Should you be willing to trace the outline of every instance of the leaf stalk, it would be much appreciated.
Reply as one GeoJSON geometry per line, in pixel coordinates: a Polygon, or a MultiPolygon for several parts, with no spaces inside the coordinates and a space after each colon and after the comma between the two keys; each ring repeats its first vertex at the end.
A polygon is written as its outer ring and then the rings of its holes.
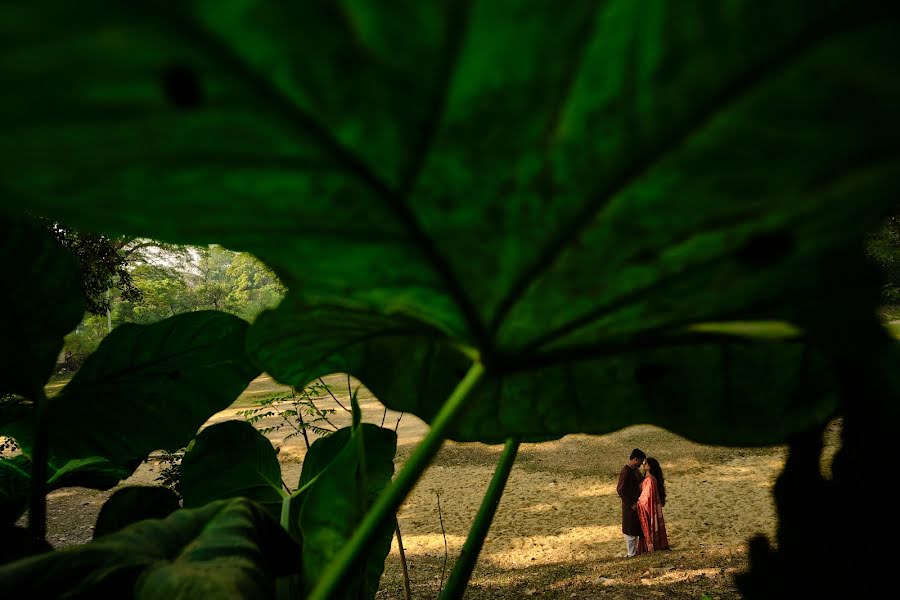
{"type": "Polygon", "coordinates": [[[446,586],[440,596],[440,600],[454,600],[462,597],[475,566],[488,531],[496,512],[517,454],[520,442],[517,438],[509,438],[506,442],[495,471],[463,547],[459,557],[453,567],[446,586]]]}
{"type": "Polygon", "coordinates": [[[394,480],[377,499],[349,541],[331,562],[308,597],[308,600],[327,600],[335,594],[346,575],[362,555],[383,523],[395,513],[442,445],[448,432],[461,413],[472,390],[484,374],[484,366],[476,361],[445,402],[432,422],[429,432],[412,453],[394,480]]]}
{"type": "Polygon", "coordinates": [[[35,395],[36,401],[36,428],[34,444],[31,459],[31,475],[28,519],[29,545],[29,554],[37,553],[44,545],[46,534],[46,487],[48,469],[50,402],[41,388],[35,395]]]}

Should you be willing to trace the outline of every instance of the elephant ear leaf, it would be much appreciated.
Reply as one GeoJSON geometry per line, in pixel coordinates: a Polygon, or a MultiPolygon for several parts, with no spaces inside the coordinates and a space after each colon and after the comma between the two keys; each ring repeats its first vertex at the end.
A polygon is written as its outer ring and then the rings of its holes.
{"type": "Polygon", "coordinates": [[[550,3],[500,7],[459,2],[404,2],[388,13],[375,1],[342,2],[332,11],[313,3],[185,2],[162,8],[100,0],[87,10],[45,0],[5,5],[0,13],[0,35],[11,49],[3,71],[11,93],[0,110],[5,165],[2,188],[40,213],[59,215],[80,226],[191,243],[215,242],[255,253],[276,269],[307,304],[322,301],[415,318],[488,355],[583,345],[759,310],[769,312],[813,294],[836,306],[856,295],[842,286],[830,285],[831,298],[818,291],[834,264],[895,202],[897,170],[900,38],[890,2],[842,0],[790,5],[774,0],[739,0],[714,6],[680,6],[677,20],[669,2],[647,6],[627,0],[572,0],[565,12],[550,3]],[[866,65],[865,77],[850,65],[866,65]]]}
{"type": "MultiPolygon", "coordinates": [[[[5,266],[4,290],[0,297],[0,313],[4,318],[4,328],[0,344],[0,399],[7,394],[18,394],[34,400],[50,376],[63,346],[63,339],[81,320],[85,310],[80,272],[75,258],[46,231],[33,222],[15,219],[0,215],[0,263],[5,266]]],[[[8,416],[0,408],[0,428],[8,416]]]]}
{"type": "Polygon", "coordinates": [[[163,519],[175,511],[180,507],[178,496],[170,489],[157,486],[129,486],[116,491],[104,504],[98,516],[94,529],[94,539],[116,532],[131,524],[147,519],[163,519]]]}
{"type": "Polygon", "coordinates": [[[32,557],[0,567],[0,597],[72,598],[77,597],[127,597],[175,600],[194,598],[265,598],[274,596],[274,578],[295,572],[299,564],[299,547],[266,511],[245,498],[214,502],[201,508],[178,510],[164,519],[154,519],[138,522],[85,545],[32,557]]]}
{"type": "MultiPolygon", "coordinates": [[[[711,444],[760,445],[779,443],[789,435],[831,418],[837,404],[830,364],[823,354],[802,338],[799,330],[776,323],[710,323],[645,340],[629,340],[595,348],[594,352],[574,355],[564,352],[525,357],[486,375],[473,390],[471,400],[448,434],[453,440],[501,443],[507,436],[537,442],[573,433],[605,434],[632,424],[648,421],[699,442],[711,444]]],[[[397,411],[411,412],[430,422],[472,360],[445,336],[428,328],[412,326],[406,318],[372,315],[366,319],[358,312],[339,307],[307,307],[295,305],[290,294],[278,309],[261,314],[250,330],[249,349],[277,380],[300,387],[319,376],[337,371],[354,373],[384,404],[397,411]],[[356,325],[354,330],[334,328],[336,333],[325,335],[334,324],[352,319],[356,325]]]]}
{"type": "MultiPolygon", "coordinates": [[[[325,568],[352,535],[366,511],[381,491],[390,483],[394,468],[393,461],[396,453],[397,437],[393,431],[363,422],[358,428],[343,428],[329,436],[315,441],[305,458],[295,504],[291,508],[291,512],[299,515],[298,527],[303,543],[302,585],[308,590],[312,588],[325,568]]],[[[337,597],[349,599],[374,598],[390,547],[394,524],[392,519],[383,525],[370,546],[363,565],[344,582],[337,597]]]]}
{"type": "MultiPolygon", "coordinates": [[[[108,461],[110,467],[118,469],[120,478],[128,476],[151,452],[161,449],[173,451],[185,446],[195,435],[200,426],[214,414],[230,405],[260,371],[250,364],[245,352],[246,322],[234,316],[215,311],[201,311],[178,315],[150,325],[127,324],[118,327],[107,337],[60,393],[50,400],[50,459],[52,464],[63,465],[96,457],[108,461]]],[[[33,443],[33,422],[28,420],[15,422],[8,428],[27,454],[33,443]]]]}
{"type": "MultiPolygon", "coordinates": [[[[3,66],[6,85],[18,93],[4,96],[0,119],[4,190],[44,214],[57,214],[80,226],[190,243],[216,242],[256,254],[278,271],[301,306],[342,307],[359,318],[328,322],[335,337],[369,325],[372,319],[397,322],[392,334],[421,329],[483,361],[489,375],[503,378],[528,366],[554,377],[603,353],[667,346],[671,334],[698,323],[736,319],[797,319],[809,306],[821,313],[843,311],[847,331],[871,317],[873,297],[852,284],[859,241],[895,203],[898,174],[900,37],[891,2],[841,0],[811,3],[750,0],[680,6],[677,19],[671,2],[572,0],[562,12],[552,3],[403,2],[392,12],[371,1],[341,2],[339,10],[322,10],[318,3],[183,2],[165,8],[100,0],[90,8],[37,0],[3,5],[0,34],[12,50],[3,66]]],[[[526,418],[488,404],[507,430],[526,418]]],[[[542,414],[550,425],[538,435],[558,435],[551,399],[542,414]]],[[[581,399],[596,391],[574,382],[581,399]]],[[[599,428],[628,421],[615,414],[599,428]]],[[[820,318],[820,333],[835,336],[820,318]]]]}
{"type": "Polygon", "coordinates": [[[276,453],[269,440],[248,423],[241,421],[227,421],[204,428],[186,452],[181,464],[181,477],[184,502],[186,508],[201,506],[214,500],[238,497],[249,498],[265,508],[276,518],[280,518],[282,503],[285,493],[282,489],[281,469],[276,453]]]}

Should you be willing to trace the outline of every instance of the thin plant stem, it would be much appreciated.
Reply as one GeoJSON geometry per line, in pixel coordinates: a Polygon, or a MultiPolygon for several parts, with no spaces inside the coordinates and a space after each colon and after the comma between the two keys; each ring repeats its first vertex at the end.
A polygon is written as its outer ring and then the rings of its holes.
{"type": "Polygon", "coordinates": [[[514,438],[509,438],[506,442],[493,476],[460,554],[454,565],[445,588],[440,596],[441,600],[457,599],[462,597],[477,561],[483,543],[495,514],[517,454],[520,442],[514,438]]]}
{"type": "Polygon", "coordinates": [[[383,413],[382,421],[381,423],[381,427],[384,427],[385,419],[386,421],[387,411],[387,407],[385,406],[383,413]]]}
{"type": "Polygon", "coordinates": [[[445,550],[444,559],[442,565],[438,594],[440,595],[443,588],[443,585],[449,553],[444,524],[443,523],[441,506],[439,493],[435,492],[437,500],[437,504],[439,519],[445,550]]]}
{"type": "Polygon", "coordinates": [[[401,532],[398,519],[395,522],[395,530],[403,576],[404,591],[405,595],[405,600],[412,600],[410,580],[409,576],[408,565],[403,544],[401,532]]]}
{"type": "MultiPolygon", "coordinates": [[[[327,414],[318,407],[312,397],[307,394],[306,393],[306,397],[309,402],[309,404],[315,412],[319,419],[324,420],[327,424],[331,426],[333,430],[337,431],[339,428],[327,418],[327,414]]],[[[300,412],[298,409],[298,414],[300,412]]]]}
{"type": "Polygon", "coordinates": [[[399,427],[400,422],[402,419],[405,413],[401,411],[400,416],[399,416],[395,425],[395,430],[394,428],[395,433],[396,433],[399,427]]]}
{"type": "Polygon", "coordinates": [[[321,377],[319,377],[318,380],[320,383],[326,390],[329,394],[340,407],[347,412],[350,412],[350,409],[346,408],[336,397],[332,391],[331,391],[329,386],[325,383],[321,377]]]}
{"type": "MultiPolygon", "coordinates": [[[[326,414],[313,403],[313,406],[319,418],[323,420],[329,425],[331,426],[333,430],[337,431],[339,428],[332,422],[328,419],[326,414]]],[[[312,400],[309,401],[312,403],[312,400]]]]}
{"type": "MultiPolygon", "coordinates": [[[[302,410],[298,408],[297,403],[294,404],[298,419],[300,422],[302,427],[300,429],[305,442],[306,448],[308,452],[310,448],[310,444],[306,430],[306,425],[303,419],[302,414],[302,410]]],[[[295,392],[293,388],[291,390],[292,398],[295,398],[295,392]]]]}
{"type": "MultiPolygon", "coordinates": [[[[293,429],[294,429],[295,433],[300,433],[302,429],[298,427],[287,417],[282,414],[282,419],[283,421],[282,425],[286,425],[293,429]]],[[[296,404],[295,406],[295,410],[298,410],[296,404]]]]}
{"type": "MultiPolygon", "coordinates": [[[[277,600],[289,600],[299,597],[299,579],[297,575],[278,577],[276,580],[276,596],[277,600]]],[[[289,494],[283,498],[281,510],[280,523],[285,531],[290,531],[290,512],[292,496],[289,494]]]]}
{"type": "Polygon", "coordinates": [[[365,516],[352,537],[329,564],[322,574],[317,585],[308,596],[308,600],[327,600],[334,595],[346,575],[369,546],[372,539],[386,520],[392,517],[442,445],[449,430],[467,405],[469,394],[484,374],[484,368],[479,361],[474,363],[435,416],[428,433],[412,453],[392,483],[381,493],[365,516]]]}
{"type": "Polygon", "coordinates": [[[351,404],[351,409],[352,425],[355,431],[360,427],[362,417],[361,413],[361,409],[357,399],[356,394],[351,394],[350,398],[351,404]]]}
{"type": "Polygon", "coordinates": [[[280,523],[285,530],[285,531],[289,531],[290,525],[290,520],[291,496],[290,491],[282,500],[281,512],[280,517],[280,523]]]}
{"type": "Polygon", "coordinates": [[[50,403],[43,390],[39,389],[35,394],[36,402],[36,428],[34,444],[31,459],[31,486],[29,502],[28,525],[28,548],[29,554],[37,553],[44,544],[46,533],[46,485],[48,468],[50,403]]]}

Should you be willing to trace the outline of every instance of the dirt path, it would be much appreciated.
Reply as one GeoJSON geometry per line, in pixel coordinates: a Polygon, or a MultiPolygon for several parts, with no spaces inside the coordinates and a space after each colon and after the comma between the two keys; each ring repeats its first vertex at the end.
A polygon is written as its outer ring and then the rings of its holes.
{"type": "MultiPolygon", "coordinates": [[[[746,568],[746,539],[758,533],[773,536],[776,528],[776,515],[770,491],[786,455],[782,447],[744,449],[701,446],[655,427],[642,424],[605,436],[575,435],[543,444],[523,444],[472,580],[466,599],[511,598],[698,598],[705,592],[716,598],[738,598],[732,575],[746,568]],[[668,499],[665,511],[672,551],[624,560],[624,544],[620,531],[620,504],[614,488],[618,472],[632,447],[640,447],[659,460],[666,476],[668,499]]],[[[499,455],[501,446],[447,443],[402,507],[398,517],[410,566],[414,598],[433,598],[438,591],[444,559],[444,542],[438,518],[436,493],[440,498],[449,554],[447,573],[461,547],[499,455]]],[[[48,499],[48,534],[52,544],[58,548],[88,541],[98,511],[110,493],[74,488],[53,492],[48,499]]],[[[285,430],[269,435],[280,456],[285,481],[290,485],[297,482],[306,446],[299,436],[284,442],[285,430]]],[[[234,406],[212,418],[209,424],[237,417],[236,413],[254,400],[284,389],[266,377],[256,380],[234,406]]],[[[403,415],[399,425],[398,463],[402,464],[428,427],[412,415],[403,415]]],[[[379,598],[402,598],[401,574],[396,544],[387,560],[379,598]]],[[[364,420],[393,427],[400,415],[387,411],[364,390],[360,396],[364,420]]],[[[149,460],[125,484],[152,484],[161,465],[149,460]]],[[[337,375],[326,379],[340,401],[347,406],[346,378],[337,375]]],[[[338,410],[330,419],[338,426],[349,424],[349,416],[328,398],[320,406],[338,410]]],[[[835,450],[837,427],[830,427],[826,456],[835,450]]],[[[265,420],[257,426],[271,426],[274,420],[265,420]]]]}

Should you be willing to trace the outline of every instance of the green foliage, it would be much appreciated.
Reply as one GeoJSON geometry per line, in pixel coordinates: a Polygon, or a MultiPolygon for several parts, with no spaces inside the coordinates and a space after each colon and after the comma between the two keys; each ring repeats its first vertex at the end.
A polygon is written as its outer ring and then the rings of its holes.
{"type": "MultiPolygon", "coordinates": [[[[25,296],[6,299],[15,320],[4,350],[2,381],[0,434],[19,443],[24,454],[0,460],[0,526],[11,541],[2,556],[5,562],[48,547],[43,538],[43,506],[45,492],[65,486],[108,488],[130,473],[155,448],[175,449],[186,444],[209,415],[229,405],[258,373],[246,360],[244,349],[247,324],[239,318],[220,313],[200,312],[174,317],[152,325],[120,327],[105,339],[59,395],[46,399],[42,389],[60,348],[65,325],[77,324],[81,297],[73,261],[38,227],[4,220],[2,256],[20,270],[22,283],[31,283],[47,297],[26,301],[25,296]],[[10,525],[30,506],[28,534],[10,525]],[[40,273],[50,274],[49,281],[28,280],[29,272],[40,273]],[[62,284],[62,298],[50,298],[62,284]],[[50,311],[51,301],[58,309],[58,315],[50,311]],[[19,357],[9,351],[22,342],[18,347],[19,357]]],[[[123,538],[110,535],[97,545],[67,554],[53,554],[11,564],[0,576],[0,595],[24,592],[31,585],[35,596],[75,596],[132,588],[142,568],[154,566],[140,577],[147,587],[142,596],[192,594],[207,590],[221,597],[257,595],[272,587],[266,580],[271,558],[262,563],[264,551],[283,550],[287,535],[275,524],[275,537],[265,533],[265,525],[254,513],[261,509],[246,503],[221,512],[222,534],[214,523],[190,524],[189,518],[203,515],[202,510],[175,518],[175,531],[166,531],[162,524],[144,527],[139,537],[157,538],[159,552],[154,557],[151,539],[133,539],[118,548],[103,546],[123,538]],[[158,564],[175,556],[180,536],[203,530],[183,559],[172,564],[158,564]],[[216,582],[207,577],[212,571],[223,543],[229,546],[216,582]],[[241,538],[240,527],[245,530],[244,565],[232,546],[241,538]],[[204,542],[212,548],[208,559],[203,557],[204,542]],[[146,554],[135,557],[135,547],[141,547],[146,554]]],[[[97,528],[100,535],[150,516],[158,517],[178,506],[171,491],[160,489],[116,493],[102,513],[97,528]]],[[[286,573],[298,570],[300,561],[282,569],[286,573]]]]}
{"type": "Polygon", "coordinates": [[[179,510],[162,520],[141,521],[86,545],[33,557],[0,568],[0,597],[30,596],[46,598],[121,597],[121,590],[132,590],[134,598],[227,598],[270,597],[273,592],[275,576],[292,573],[299,562],[299,547],[271,516],[248,500],[237,499],[215,502],[198,509],[179,510]]]}
{"type": "Polygon", "coordinates": [[[205,248],[184,248],[188,258],[169,252],[161,252],[153,259],[134,266],[130,272],[135,284],[142,290],[142,298],[135,302],[120,300],[113,304],[113,319],[117,324],[127,322],[150,323],[184,312],[202,310],[221,310],[249,320],[262,310],[276,306],[283,295],[284,288],[273,273],[255,258],[244,253],[232,252],[216,246],[205,248]]]}
{"type": "Polygon", "coordinates": [[[117,305],[114,316],[118,322],[151,323],[195,309],[198,305],[192,298],[187,283],[181,273],[174,268],[154,265],[139,265],[132,271],[132,275],[142,291],[143,296],[140,302],[132,303],[123,302],[117,305]]]}
{"type": "Polygon", "coordinates": [[[205,428],[197,437],[185,453],[181,466],[182,490],[184,506],[189,508],[202,506],[212,501],[226,498],[247,497],[268,510],[276,520],[280,517],[282,501],[285,495],[282,488],[281,469],[275,452],[270,442],[250,425],[241,421],[228,421],[205,428]]]}
{"type": "Polygon", "coordinates": [[[213,245],[197,249],[199,257],[197,266],[198,274],[193,277],[193,288],[191,292],[193,299],[193,305],[229,312],[251,321],[262,310],[276,306],[284,294],[284,287],[272,271],[249,254],[232,252],[218,246],[213,245]]]}
{"type": "MultiPolygon", "coordinates": [[[[240,421],[227,421],[205,428],[190,446],[184,457],[181,472],[185,507],[201,506],[217,500],[239,497],[250,498],[274,516],[282,516],[282,524],[297,539],[302,541],[303,553],[301,587],[312,589],[323,569],[351,536],[369,506],[390,482],[394,470],[393,461],[396,451],[396,433],[369,423],[355,428],[343,428],[313,443],[304,461],[297,490],[292,494],[284,490],[276,452],[269,441],[248,423],[240,421]]],[[[378,537],[369,548],[364,569],[343,581],[340,598],[374,598],[390,546],[394,524],[390,522],[381,527],[378,537]]]]}
{"type": "Polygon", "coordinates": [[[128,240],[116,240],[104,235],[90,232],[80,232],[58,222],[46,222],[45,226],[61,244],[75,256],[79,265],[84,292],[85,306],[88,313],[95,315],[103,314],[111,307],[107,291],[115,286],[122,298],[131,301],[138,301],[141,297],[141,290],[134,285],[130,272],[127,268],[128,260],[123,248],[128,240]]]}
{"type": "MultiPolygon", "coordinates": [[[[224,313],[197,312],[177,316],[151,325],[123,325],[114,330],[57,396],[51,399],[52,409],[48,426],[52,434],[50,445],[51,462],[65,462],[99,456],[108,460],[119,470],[120,478],[126,477],[153,451],[159,449],[174,451],[186,445],[200,426],[213,414],[227,407],[259,372],[247,362],[244,353],[246,322],[224,313]]],[[[33,443],[34,419],[25,419],[6,427],[28,453],[33,443]]]]}
{"type": "MultiPolygon", "coordinates": [[[[33,200],[35,208],[92,228],[122,230],[188,243],[217,243],[253,252],[275,268],[303,311],[340,307],[359,312],[358,327],[376,337],[384,320],[463,350],[453,363],[477,356],[489,367],[484,390],[524,365],[545,365],[564,372],[596,354],[670,345],[673,334],[694,323],[735,319],[811,319],[840,306],[851,319],[869,319],[869,302],[845,283],[858,267],[853,247],[895,200],[886,190],[897,166],[890,160],[858,163],[873,148],[891,148],[900,133],[892,107],[900,98],[900,88],[884,84],[899,67],[892,25],[852,3],[835,1],[811,9],[744,1],[728,8],[688,8],[670,28],[662,4],[645,15],[623,0],[596,11],[587,1],[564,11],[538,7],[455,12],[457,4],[383,12],[368,1],[345,6],[341,18],[296,7],[270,12],[236,3],[231,10],[190,3],[173,9],[178,28],[147,21],[112,3],[97,11],[44,10],[35,25],[85,31],[85,36],[67,36],[58,53],[98,68],[72,79],[56,61],[27,62],[28,52],[9,65],[11,82],[26,95],[41,81],[60,80],[59,93],[41,100],[42,113],[115,114],[113,121],[73,121],[69,130],[34,119],[18,156],[39,157],[10,163],[17,174],[3,185],[33,200]],[[62,164],[74,177],[108,173],[64,200],[51,192],[62,164]],[[867,64],[867,78],[833,66],[838,55],[843,64],[867,64]],[[116,147],[115,153],[78,152],[74,136],[87,147],[116,147]],[[128,94],[87,93],[111,81],[128,94]],[[174,66],[167,61],[180,49],[191,59],[174,66]],[[642,23],[649,27],[646,39],[627,35],[642,23]],[[287,23],[308,23],[309,31],[283,31],[287,23]],[[266,151],[247,158],[247,139],[266,151]],[[108,198],[119,200],[119,211],[101,210],[108,198]],[[113,52],[106,46],[112,38],[126,41],[113,52]],[[224,107],[242,106],[240,120],[224,107]],[[716,40],[735,40],[726,52],[716,40]]],[[[26,27],[38,12],[11,8],[10,21],[26,27]]],[[[648,418],[642,405],[607,427],[648,418]]],[[[597,381],[575,378],[570,385],[588,397],[597,381]]],[[[214,277],[207,296],[221,307],[214,277]]],[[[757,419],[757,429],[767,433],[774,423],[757,419]]],[[[273,319],[294,319],[294,311],[281,311],[273,319]]],[[[709,361],[699,369],[721,369],[721,361],[709,361]]]]}
{"type": "MultiPolygon", "coordinates": [[[[303,579],[305,588],[309,590],[318,582],[326,568],[350,539],[370,506],[390,482],[394,470],[393,459],[396,452],[397,438],[393,431],[363,422],[358,428],[343,428],[332,435],[315,441],[306,457],[300,479],[299,490],[303,490],[302,502],[292,507],[292,515],[297,515],[300,534],[303,541],[303,579]]],[[[371,599],[375,597],[386,557],[389,552],[394,528],[394,519],[384,522],[367,549],[365,561],[345,577],[335,598],[359,599],[371,599]]]]}
{"type": "Polygon", "coordinates": [[[180,507],[178,496],[173,491],[163,487],[131,486],[117,490],[104,504],[98,516],[94,529],[94,539],[106,535],[114,533],[130,525],[146,519],[164,519],[180,507]]]}
{"type": "MultiPolygon", "coordinates": [[[[700,332],[684,330],[649,343],[598,348],[595,356],[560,357],[561,361],[528,360],[476,389],[466,411],[460,416],[449,437],[463,441],[501,442],[509,435],[537,441],[576,432],[603,434],[641,421],[650,421],[703,443],[755,445],[778,443],[788,434],[828,419],[837,406],[827,359],[803,341],[770,339],[770,327],[736,329],[709,325],[700,332]]],[[[431,421],[454,386],[467,361],[447,342],[405,319],[362,315],[354,311],[293,306],[289,300],[274,312],[262,315],[251,329],[248,348],[275,378],[295,385],[327,373],[347,371],[361,379],[378,398],[395,410],[411,412],[431,421]]],[[[779,336],[794,338],[796,333],[784,328],[779,336]]]]}
{"type": "Polygon", "coordinates": [[[66,336],[64,341],[63,360],[60,366],[60,374],[67,375],[74,373],[99,346],[108,333],[108,324],[106,316],[93,315],[88,313],[73,331],[66,336]]]}
{"type": "Polygon", "coordinates": [[[231,293],[235,304],[254,316],[266,308],[271,308],[277,305],[284,296],[285,288],[276,275],[262,263],[252,256],[246,253],[236,253],[226,269],[226,274],[233,286],[231,293]]]}
{"type": "MultiPolygon", "coordinates": [[[[125,246],[128,259],[127,271],[132,285],[140,291],[140,296],[128,298],[123,294],[112,295],[110,301],[110,321],[115,326],[127,323],[150,324],[186,312],[205,310],[222,310],[250,321],[264,309],[275,307],[284,295],[284,287],[273,273],[255,258],[245,253],[231,252],[220,247],[198,248],[136,240],[125,246]]],[[[75,371],[98,346],[109,332],[106,314],[99,316],[88,313],[76,329],[66,337],[64,367],[68,371],[75,371]]]]}
{"type": "Polygon", "coordinates": [[[298,391],[292,388],[290,393],[276,394],[254,400],[254,408],[238,411],[237,415],[244,416],[249,423],[255,424],[266,418],[277,417],[281,420],[274,425],[258,429],[261,433],[266,434],[280,430],[286,427],[293,430],[283,438],[287,441],[299,435],[306,437],[305,430],[321,437],[332,434],[337,428],[329,419],[329,415],[335,414],[336,409],[322,409],[315,402],[330,392],[326,384],[318,380],[302,388],[298,391]],[[279,406],[287,403],[287,407],[279,406]]]}

